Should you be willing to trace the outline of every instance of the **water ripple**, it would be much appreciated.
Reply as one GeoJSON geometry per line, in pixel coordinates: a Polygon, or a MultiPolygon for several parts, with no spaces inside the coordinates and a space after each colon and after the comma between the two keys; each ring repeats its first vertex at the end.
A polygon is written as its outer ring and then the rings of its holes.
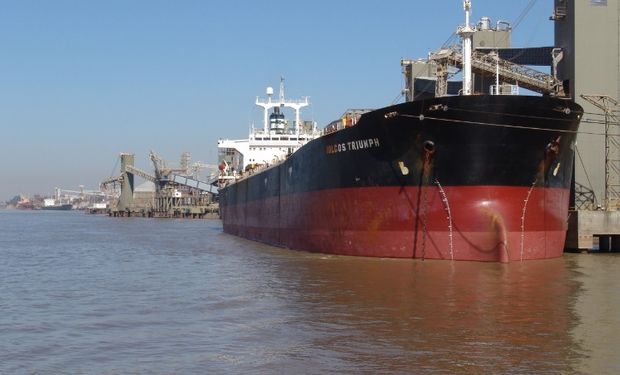
{"type": "Polygon", "coordinates": [[[573,255],[550,261],[502,264],[375,259],[329,256],[278,249],[222,234],[220,221],[194,220],[118,219],[74,213],[0,211],[0,373],[168,374],[173,373],[446,373],[494,373],[517,374],[542,373],[618,373],[619,362],[611,349],[619,345],[620,296],[610,277],[620,271],[620,258],[573,255]],[[601,326],[593,325],[592,316],[601,326]]]}

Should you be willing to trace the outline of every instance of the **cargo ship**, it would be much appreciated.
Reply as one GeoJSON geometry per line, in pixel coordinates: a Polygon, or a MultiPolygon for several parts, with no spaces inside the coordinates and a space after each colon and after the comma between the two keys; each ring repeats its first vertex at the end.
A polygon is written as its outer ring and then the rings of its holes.
{"type": "Polygon", "coordinates": [[[44,198],[43,203],[38,209],[42,210],[63,211],[69,211],[73,209],[73,205],[67,202],[63,202],[60,195],[60,190],[56,187],[55,198],[44,198]]]}
{"type": "Polygon", "coordinates": [[[221,165],[219,203],[224,232],[277,246],[320,253],[359,256],[508,262],[518,260],[557,258],[562,255],[566,232],[576,135],[583,110],[579,105],[561,95],[528,96],[514,95],[478,95],[473,93],[471,82],[471,29],[469,25],[469,1],[465,1],[466,22],[460,33],[463,39],[463,85],[460,95],[419,99],[374,110],[351,110],[319,133],[314,126],[303,126],[299,119],[299,102],[286,102],[281,84],[279,100],[272,101],[273,90],[268,88],[268,100],[255,102],[265,110],[264,129],[252,129],[248,140],[219,142],[221,165]],[[297,109],[294,129],[288,128],[279,109],[286,106],[297,109]]]}
{"type": "Polygon", "coordinates": [[[56,204],[44,205],[40,207],[41,210],[45,210],[62,211],[69,211],[73,209],[73,205],[71,204],[66,203],[64,204],[56,204]]]}

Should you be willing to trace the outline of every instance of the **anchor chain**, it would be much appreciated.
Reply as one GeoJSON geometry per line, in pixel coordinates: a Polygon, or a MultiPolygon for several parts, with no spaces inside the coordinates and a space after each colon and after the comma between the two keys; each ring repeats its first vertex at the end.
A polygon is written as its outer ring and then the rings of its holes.
{"type": "Polygon", "coordinates": [[[522,208],[521,225],[521,242],[520,257],[520,261],[523,261],[524,245],[525,218],[527,206],[532,192],[537,183],[537,179],[535,179],[528,191],[528,192],[524,201],[523,210],[522,208]]]}
{"type": "Polygon", "coordinates": [[[451,211],[448,199],[446,194],[443,188],[438,179],[435,179],[435,183],[438,187],[441,197],[441,199],[447,214],[449,233],[449,244],[450,254],[451,260],[454,260],[453,241],[453,227],[452,222],[451,211]]]}

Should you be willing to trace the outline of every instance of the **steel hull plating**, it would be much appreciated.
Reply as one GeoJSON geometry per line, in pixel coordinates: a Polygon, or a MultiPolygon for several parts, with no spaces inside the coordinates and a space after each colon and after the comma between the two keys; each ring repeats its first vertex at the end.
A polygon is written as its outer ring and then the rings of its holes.
{"type": "Polygon", "coordinates": [[[561,256],[564,244],[573,161],[573,146],[581,108],[572,102],[553,98],[535,97],[470,96],[442,98],[402,104],[365,114],[357,125],[322,137],[307,144],[282,163],[241,180],[220,190],[220,208],[225,232],[278,246],[323,253],[366,256],[498,261],[552,258],[561,256]]]}

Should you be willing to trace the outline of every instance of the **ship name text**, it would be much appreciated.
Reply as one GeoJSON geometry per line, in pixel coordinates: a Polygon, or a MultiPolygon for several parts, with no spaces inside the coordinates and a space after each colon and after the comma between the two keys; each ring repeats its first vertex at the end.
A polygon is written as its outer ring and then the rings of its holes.
{"type": "Polygon", "coordinates": [[[368,138],[370,139],[356,140],[334,144],[325,145],[326,154],[333,154],[343,152],[362,150],[372,148],[376,148],[380,147],[380,143],[378,138],[368,138]]]}

